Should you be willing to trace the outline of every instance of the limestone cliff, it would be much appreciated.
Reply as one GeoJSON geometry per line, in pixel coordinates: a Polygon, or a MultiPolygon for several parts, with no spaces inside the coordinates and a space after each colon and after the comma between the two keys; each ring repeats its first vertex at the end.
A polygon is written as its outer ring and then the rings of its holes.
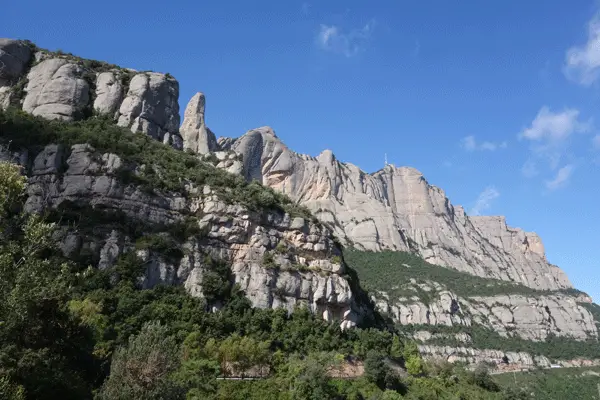
{"type": "MultiPolygon", "coordinates": [[[[477,344],[467,328],[479,327],[504,338],[538,343],[553,337],[597,341],[599,317],[584,306],[591,301],[587,296],[567,290],[572,286],[564,273],[546,260],[541,239],[535,234],[507,226],[505,217],[469,217],[460,206],[452,205],[442,190],[432,185],[414,168],[388,166],[370,175],[351,164],[339,162],[328,149],[315,158],[289,150],[269,127],[254,129],[237,139],[216,137],[206,124],[204,94],[194,95],[185,110],[183,124],[179,127],[179,83],[168,74],[136,71],[67,54],[49,52],[22,41],[0,39],[0,108],[17,107],[42,118],[72,121],[100,116],[138,135],[147,135],[184,153],[172,151],[166,157],[181,158],[198,167],[197,179],[229,172],[271,187],[311,210],[318,220],[272,208],[276,193],[252,187],[267,207],[253,207],[244,203],[244,195],[234,193],[245,179],[231,175],[223,179],[230,187],[217,187],[172,175],[170,186],[184,185],[178,189],[147,187],[170,171],[156,167],[160,160],[132,161],[115,152],[96,149],[84,142],[40,143],[28,148],[2,148],[4,132],[0,132],[0,160],[10,159],[23,165],[29,176],[27,211],[76,215],[77,221],[97,215],[98,220],[63,225],[57,237],[66,256],[85,260],[99,268],[109,268],[125,253],[135,252],[147,265],[139,284],[148,288],[160,283],[184,286],[192,295],[203,296],[204,279],[213,261],[229,264],[232,278],[256,307],[269,308],[306,305],[313,311],[347,329],[379,310],[408,333],[418,329],[414,337],[422,343],[422,353],[470,361],[506,357],[517,365],[545,365],[546,361],[532,354],[477,344]],[[359,249],[404,251],[419,254],[425,261],[488,280],[491,293],[459,290],[443,280],[387,276],[387,286],[369,287],[372,304],[348,272],[341,249],[334,241],[335,235],[344,243],[359,249]],[[158,235],[164,240],[173,239],[168,232],[185,225],[195,232],[175,239],[176,257],[166,255],[151,246],[140,246],[141,236],[158,235]],[[443,346],[435,341],[459,337],[461,345],[443,346]],[[218,168],[204,170],[210,162],[218,168]]],[[[360,276],[361,285],[369,281],[360,276]]]]}
{"type": "Polygon", "coordinates": [[[57,236],[64,254],[74,259],[85,258],[102,269],[112,266],[121,255],[134,251],[147,265],[139,284],[147,288],[160,284],[182,285],[194,296],[203,296],[203,277],[213,261],[231,264],[232,277],[255,307],[265,308],[284,307],[291,311],[295,306],[304,305],[328,321],[337,321],[344,328],[352,327],[370,312],[364,304],[358,304],[351,282],[346,278],[340,251],[327,228],[308,220],[272,210],[255,211],[241,205],[223,201],[210,186],[187,185],[183,193],[150,192],[120,180],[124,169],[135,171],[140,167],[124,161],[116,154],[99,152],[87,144],[78,144],[68,147],[58,144],[45,146],[37,155],[25,150],[17,154],[3,152],[1,159],[9,159],[24,166],[29,175],[28,196],[25,206],[27,212],[53,212],[61,215],[62,227],[57,236]],[[173,245],[181,249],[178,257],[168,257],[152,248],[138,248],[139,240],[157,230],[161,236],[179,224],[186,224],[196,231],[173,245]],[[64,223],[70,218],[65,215],[76,216],[78,222],[64,223]],[[146,227],[136,234],[131,230],[132,226],[146,227]],[[92,214],[97,219],[87,221],[92,214]]]}
{"type": "Polygon", "coordinates": [[[322,221],[328,223],[344,243],[368,250],[390,249],[416,252],[429,262],[449,267],[475,275],[517,282],[536,289],[555,289],[572,287],[563,271],[547,262],[540,239],[535,234],[508,227],[503,218],[487,217],[468,217],[461,206],[453,206],[442,190],[429,184],[421,173],[413,168],[388,166],[370,175],[351,164],[339,162],[328,149],[316,157],[298,154],[287,148],[269,127],[264,127],[250,131],[235,141],[220,141],[243,156],[244,172],[247,179],[255,179],[286,194],[307,207],[322,221]]]}

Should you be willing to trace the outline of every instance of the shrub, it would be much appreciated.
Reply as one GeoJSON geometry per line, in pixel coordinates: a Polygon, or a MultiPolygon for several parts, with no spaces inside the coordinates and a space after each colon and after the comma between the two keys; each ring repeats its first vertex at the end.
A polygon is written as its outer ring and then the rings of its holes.
{"type": "Polygon", "coordinates": [[[167,327],[159,323],[149,322],[143,326],[139,334],[131,337],[127,346],[119,349],[115,353],[112,360],[110,376],[101,389],[98,398],[101,400],[144,399],[168,400],[181,398],[182,389],[170,380],[170,376],[179,366],[178,348],[173,338],[169,336],[167,327]]]}

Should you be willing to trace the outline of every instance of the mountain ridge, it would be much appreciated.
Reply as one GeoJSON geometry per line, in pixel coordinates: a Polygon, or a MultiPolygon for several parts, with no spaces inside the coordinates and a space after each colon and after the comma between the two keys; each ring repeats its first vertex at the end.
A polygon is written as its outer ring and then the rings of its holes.
{"type": "MultiPolygon", "coordinates": [[[[396,325],[423,328],[482,326],[504,338],[539,343],[556,336],[581,342],[598,340],[598,330],[592,312],[580,304],[592,302],[587,295],[574,292],[566,274],[546,260],[542,241],[536,234],[507,226],[505,216],[468,216],[461,206],[453,206],[441,188],[429,184],[421,172],[412,167],[388,166],[369,174],[352,164],[339,162],[331,150],[325,150],[315,157],[291,151],[268,125],[250,131],[238,138],[216,138],[205,122],[205,95],[197,93],[185,109],[183,124],[179,124],[178,82],[167,74],[134,71],[100,62],[40,50],[26,43],[0,39],[0,61],[23,64],[0,72],[0,106],[22,110],[25,104],[36,105],[24,110],[40,118],[67,122],[89,120],[97,136],[70,137],[50,134],[47,143],[24,143],[16,150],[17,140],[0,155],[24,165],[33,179],[26,205],[31,210],[55,209],[74,200],[84,206],[123,209],[137,222],[147,219],[158,225],[175,220],[196,224],[204,236],[186,237],[178,246],[191,252],[175,262],[143,247],[137,253],[151,264],[142,282],[148,287],[163,284],[184,286],[192,295],[202,296],[204,271],[208,268],[201,255],[205,253],[232,266],[233,280],[242,287],[255,307],[292,309],[295,304],[304,304],[327,321],[337,321],[345,328],[356,326],[369,311],[365,305],[369,300],[396,325]],[[371,292],[368,300],[355,290],[333,235],[348,247],[374,251],[410,252],[444,269],[478,277],[519,285],[532,291],[511,296],[500,293],[466,294],[438,279],[403,276],[393,283],[405,292],[402,296],[392,296],[393,288],[371,292]],[[103,129],[119,138],[127,129],[140,147],[117,146],[102,138],[103,129]],[[285,209],[269,215],[253,215],[253,205],[270,205],[291,197],[285,209]],[[16,47],[29,49],[30,60],[5,56],[16,47]],[[180,150],[180,161],[147,141],[180,150]],[[206,184],[209,175],[221,180],[218,185],[206,184]],[[232,174],[202,167],[207,162],[232,174]],[[137,153],[152,150],[156,160],[137,153]],[[123,129],[112,133],[112,125],[123,129]],[[178,170],[168,171],[170,163],[178,170]]],[[[124,228],[106,229],[101,234],[83,238],[67,230],[61,238],[64,251],[74,253],[91,252],[96,265],[105,269],[137,245],[124,228]]],[[[385,268],[417,270],[420,261],[390,261],[385,268]]],[[[432,355],[435,337],[430,332],[419,336],[432,355]]],[[[83,127],[74,122],[73,136],[83,127]]]]}

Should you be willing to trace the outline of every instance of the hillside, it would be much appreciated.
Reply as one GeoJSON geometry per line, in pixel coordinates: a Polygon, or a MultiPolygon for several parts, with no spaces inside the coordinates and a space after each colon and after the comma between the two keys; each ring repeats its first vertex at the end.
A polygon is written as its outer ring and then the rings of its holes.
{"type": "Polygon", "coordinates": [[[435,369],[427,371],[416,347],[394,330],[384,327],[326,229],[297,215],[309,216],[269,189],[239,180],[193,157],[124,130],[103,119],[93,118],[80,123],[48,122],[20,111],[0,111],[1,138],[22,150],[14,152],[3,149],[0,165],[0,192],[2,239],[0,247],[0,349],[0,397],[10,399],[139,399],[225,398],[230,399],[399,398],[402,392],[409,398],[459,396],[472,399],[502,399],[503,393],[484,370],[472,372],[453,366],[454,377],[449,380],[435,369]],[[117,170],[141,155],[159,171],[167,162],[180,185],[168,189],[158,176],[153,181],[143,173],[130,175],[117,170]],[[353,381],[326,377],[327,370],[342,367],[348,358],[363,360],[365,373],[353,381]],[[184,208],[167,207],[190,200],[197,204],[208,195],[211,212],[184,214],[184,208]],[[261,380],[247,381],[217,380],[238,374],[253,374],[259,366],[261,380]],[[410,376],[399,376],[385,361],[406,366],[410,376]],[[203,191],[183,190],[201,179],[206,179],[203,191]],[[274,240],[279,234],[286,238],[285,247],[274,240]],[[258,250],[263,249],[255,262],[248,258],[258,250]],[[29,173],[27,181],[18,174],[22,168],[29,173]],[[26,159],[38,151],[32,162],[14,163],[26,159]],[[258,237],[242,229],[251,226],[258,237]],[[224,193],[226,200],[218,200],[218,193],[224,193]],[[319,256],[329,251],[331,259],[319,256]]]}
{"type": "Polygon", "coordinates": [[[501,399],[504,393],[481,367],[471,372],[438,360],[517,368],[548,367],[551,361],[570,366],[580,361],[597,362],[599,309],[585,294],[573,289],[562,271],[546,262],[540,240],[534,235],[504,226],[501,219],[470,219],[412,169],[389,167],[369,177],[352,166],[338,163],[328,151],[316,159],[290,152],[268,128],[253,130],[240,139],[216,138],[205,122],[205,97],[200,93],[191,99],[180,127],[177,80],[168,74],[132,70],[67,54],[45,51],[28,42],[1,39],[0,44],[0,141],[2,243],[0,247],[0,324],[0,394],[20,398],[158,398],[351,398],[438,398],[501,399]],[[353,358],[364,363],[365,375],[354,381],[324,377],[324,372],[353,358]],[[353,211],[357,192],[386,202],[395,211],[353,211]],[[402,234],[399,242],[366,228],[362,217],[395,222],[388,228],[402,234]],[[217,381],[235,371],[246,373],[256,369],[270,371],[257,382],[217,381]],[[331,208],[332,187],[340,188],[345,211],[331,208]],[[418,213],[401,214],[402,192],[418,213]],[[411,203],[415,192],[432,196],[417,198],[422,205],[411,203]],[[310,193],[299,191],[301,181],[313,188],[310,193]],[[329,165],[340,174],[324,173],[322,165],[329,165]],[[380,183],[397,188],[384,193],[380,183]],[[411,229],[398,227],[408,220],[411,229]]]}

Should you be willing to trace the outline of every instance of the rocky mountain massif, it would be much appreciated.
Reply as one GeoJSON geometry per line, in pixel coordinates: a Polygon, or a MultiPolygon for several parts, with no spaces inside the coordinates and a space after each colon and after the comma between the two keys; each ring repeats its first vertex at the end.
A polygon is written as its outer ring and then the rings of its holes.
{"type": "MultiPolygon", "coordinates": [[[[200,92],[189,101],[180,127],[178,82],[168,74],[131,70],[101,62],[41,50],[28,42],[0,39],[0,106],[15,108],[46,119],[76,121],[99,116],[142,137],[147,136],[184,152],[178,161],[161,152],[159,143],[143,144],[149,152],[136,156],[72,137],[48,143],[6,144],[1,157],[18,161],[30,174],[28,211],[48,210],[81,216],[102,214],[100,221],[87,221],[95,229],[65,226],[60,237],[64,252],[72,257],[86,257],[101,269],[113,265],[121,254],[135,250],[148,264],[141,286],[150,287],[160,283],[184,285],[193,295],[202,295],[207,263],[224,262],[231,265],[232,277],[256,307],[288,307],[304,303],[328,320],[337,320],[346,329],[373,313],[357,281],[346,274],[345,258],[333,237],[373,259],[370,268],[357,268],[361,283],[369,283],[369,272],[380,266],[390,285],[370,285],[371,301],[396,324],[415,328],[412,336],[423,343],[423,353],[453,358],[438,346],[440,337],[456,337],[448,332],[435,333],[441,327],[463,330],[459,341],[474,352],[479,345],[468,328],[477,326],[506,339],[539,342],[556,336],[582,341],[598,341],[598,311],[587,296],[575,291],[563,271],[546,260],[539,236],[509,227],[503,217],[469,217],[461,206],[453,206],[442,190],[429,184],[415,168],[388,166],[370,175],[352,164],[340,163],[328,149],[315,158],[289,150],[269,127],[254,129],[239,138],[216,138],[205,122],[205,97],[200,92]],[[461,277],[477,277],[488,280],[477,293],[456,289],[443,278],[411,276],[419,262],[392,260],[385,265],[374,260],[381,250],[419,254],[430,271],[437,264],[461,277]],[[242,186],[243,181],[256,180],[308,208],[318,220],[291,202],[286,209],[264,211],[278,195],[255,184],[242,186]],[[138,232],[131,232],[131,221],[155,233],[149,245],[138,232]],[[155,250],[170,240],[175,240],[176,255],[155,250]],[[174,239],[168,232],[183,225],[195,229],[174,239]],[[408,274],[389,279],[404,268],[408,274]],[[257,199],[260,208],[247,199],[257,199]]],[[[516,359],[536,362],[535,355],[520,355],[516,359]]]]}

